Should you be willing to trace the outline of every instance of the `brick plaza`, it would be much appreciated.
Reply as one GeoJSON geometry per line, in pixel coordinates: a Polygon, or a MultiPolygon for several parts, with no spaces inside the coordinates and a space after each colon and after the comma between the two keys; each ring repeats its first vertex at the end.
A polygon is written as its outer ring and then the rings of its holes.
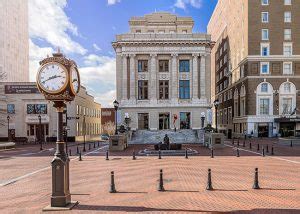
{"type": "MultiPolygon", "coordinates": [[[[195,145],[185,145],[186,148],[195,148],[200,154],[196,156],[191,156],[187,159],[180,156],[167,157],[163,156],[160,161],[156,156],[137,156],[137,160],[132,160],[131,156],[133,149],[137,151],[148,146],[140,145],[130,146],[126,152],[118,153],[111,153],[109,162],[105,160],[105,151],[108,147],[103,143],[87,151],[83,156],[83,161],[78,161],[76,153],[76,147],[72,147],[72,154],[70,163],[72,200],[79,201],[79,205],[69,212],[76,213],[85,212],[94,213],[101,212],[105,213],[110,212],[156,212],[160,213],[173,212],[185,213],[190,212],[231,212],[238,213],[242,212],[265,213],[300,213],[300,146],[280,146],[274,143],[275,155],[266,154],[266,158],[256,153],[256,145],[258,141],[252,141],[253,149],[249,152],[249,141],[244,147],[240,146],[240,157],[235,157],[235,149],[229,141],[224,149],[216,150],[214,158],[210,158],[210,152],[207,148],[203,148],[195,145]],[[259,179],[261,190],[252,190],[255,167],[259,167],[259,179]],[[164,186],[167,192],[158,192],[159,169],[163,169],[164,175],[164,186]],[[115,171],[115,182],[118,193],[113,194],[109,193],[111,171],[115,171]],[[205,190],[207,182],[207,171],[209,167],[212,171],[213,192],[205,190]]],[[[51,172],[50,163],[54,150],[39,152],[38,147],[32,146],[22,146],[14,150],[0,152],[0,166],[1,170],[0,183],[6,186],[0,185],[0,207],[1,213],[41,213],[43,208],[49,204],[51,191],[51,172]]],[[[260,145],[265,144],[271,146],[272,140],[259,140],[260,145]]],[[[55,145],[48,145],[46,149],[50,149],[55,145]]]]}

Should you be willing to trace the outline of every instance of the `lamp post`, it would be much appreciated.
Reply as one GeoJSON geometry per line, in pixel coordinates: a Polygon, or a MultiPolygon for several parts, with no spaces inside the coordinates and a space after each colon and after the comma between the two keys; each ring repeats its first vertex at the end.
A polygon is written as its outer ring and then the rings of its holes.
{"type": "Polygon", "coordinates": [[[42,139],[41,124],[41,115],[38,115],[39,125],[39,131],[38,138],[40,145],[40,150],[43,150],[42,145],[42,139]]]}
{"type": "Polygon", "coordinates": [[[205,114],[203,111],[201,114],[201,124],[202,130],[204,128],[205,114]]]}
{"type": "Polygon", "coordinates": [[[216,99],[213,104],[214,104],[215,110],[215,118],[216,128],[216,132],[218,132],[218,131],[217,124],[218,126],[217,121],[217,113],[219,104],[219,100],[217,99],[216,99]]]}
{"type": "Polygon", "coordinates": [[[119,103],[116,99],[113,103],[115,111],[115,135],[119,134],[118,133],[117,128],[117,112],[119,107],[119,103]]]}
{"type": "Polygon", "coordinates": [[[7,118],[8,124],[8,142],[10,142],[10,127],[9,129],[10,121],[10,117],[8,114],[7,118]]]}

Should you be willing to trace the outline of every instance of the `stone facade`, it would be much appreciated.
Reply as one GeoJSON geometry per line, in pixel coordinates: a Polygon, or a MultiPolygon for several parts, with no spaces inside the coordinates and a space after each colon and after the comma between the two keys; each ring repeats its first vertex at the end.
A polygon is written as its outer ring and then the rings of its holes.
{"type": "Polygon", "coordinates": [[[239,0],[235,1],[219,0],[208,26],[208,30],[216,44],[212,51],[212,64],[215,76],[212,80],[215,85],[215,98],[221,102],[217,113],[219,131],[232,132],[238,137],[245,133],[260,136],[270,137],[279,135],[283,136],[298,135],[300,128],[300,121],[298,105],[299,101],[298,91],[300,67],[300,46],[299,27],[300,2],[294,0],[290,1],[283,1],[239,0]],[[224,50],[224,43],[226,43],[226,50],[227,60],[222,59],[224,50]],[[231,108],[232,114],[227,114],[231,108]],[[224,88],[224,81],[228,82],[224,88]],[[225,67],[228,72],[223,72],[225,67]]]}
{"type": "MultiPolygon", "coordinates": [[[[44,137],[56,137],[57,127],[57,116],[55,108],[53,108],[51,103],[45,100],[43,95],[39,93],[35,83],[31,82],[25,82],[23,83],[15,82],[9,83],[0,83],[0,89],[1,99],[0,104],[1,112],[0,119],[1,123],[0,128],[0,138],[7,138],[8,133],[7,118],[8,114],[10,117],[10,123],[9,128],[15,137],[26,137],[32,141],[36,140],[39,128],[38,125],[39,124],[38,115],[41,114],[41,121],[44,137]]],[[[101,131],[101,105],[95,102],[93,97],[87,93],[85,87],[82,86],[80,91],[73,102],[67,104],[67,108],[64,114],[64,126],[69,126],[68,136],[73,140],[79,141],[83,140],[84,130],[84,120],[86,125],[86,140],[93,139],[99,139],[101,131]],[[69,117],[69,119],[66,124],[66,118],[69,117]],[[79,116],[79,120],[75,118],[79,116]]]]}
{"type": "Polygon", "coordinates": [[[148,120],[146,129],[154,130],[165,129],[183,128],[180,116],[189,113],[189,124],[188,128],[196,129],[200,129],[200,118],[202,111],[207,116],[210,106],[210,87],[209,83],[210,77],[210,53],[212,44],[209,35],[196,33],[192,33],[193,21],[190,17],[180,17],[167,13],[155,13],[142,17],[134,17],[129,21],[131,32],[126,34],[117,35],[113,46],[116,52],[117,82],[117,98],[120,103],[120,108],[123,122],[126,113],[128,113],[131,119],[130,126],[134,129],[139,129],[139,123],[141,123],[141,117],[139,120],[139,114],[148,114],[148,120]],[[180,81],[182,80],[189,85],[187,90],[185,99],[182,99],[182,91],[180,95],[180,81]],[[140,97],[142,93],[139,85],[142,81],[146,81],[147,86],[145,99],[140,97]],[[188,65],[188,71],[181,72],[180,67],[184,60],[188,65]],[[160,117],[163,114],[167,115],[166,123],[161,127],[160,117]],[[165,92],[161,87],[162,81],[167,81],[168,88],[165,92]],[[161,70],[161,63],[165,61],[167,69],[161,70]],[[141,70],[142,62],[144,60],[146,68],[141,70]],[[176,115],[178,119],[173,123],[176,115]],[[161,96],[165,96],[167,93],[167,97],[162,98],[161,96]]]}
{"type": "Polygon", "coordinates": [[[29,43],[28,20],[28,0],[15,0],[7,1],[3,0],[5,1],[0,1],[0,15],[1,19],[0,24],[0,82],[25,82],[29,81],[29,43]]]}

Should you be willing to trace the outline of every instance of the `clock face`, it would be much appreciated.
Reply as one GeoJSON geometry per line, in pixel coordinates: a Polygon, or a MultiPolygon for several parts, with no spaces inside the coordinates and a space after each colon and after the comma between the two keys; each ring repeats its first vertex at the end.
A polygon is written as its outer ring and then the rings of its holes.
{"type": "Polygon", "coordinates": [[[63,66],[56,63],[46,63],[40,70],[38,74],[38,78],[37,80],[42,89],[49,93],[58,93],[63,90],[66,86],[68,82],[68,78],[66,69],[63,66]]]}
{"type": "Polygon", "coordinates": [[[77,94],[79,92],[80,84],[80,80],[78,70],[77,71],[76,67],[72,66],[71,69],[71,88],[74,94],[77,94]]]}

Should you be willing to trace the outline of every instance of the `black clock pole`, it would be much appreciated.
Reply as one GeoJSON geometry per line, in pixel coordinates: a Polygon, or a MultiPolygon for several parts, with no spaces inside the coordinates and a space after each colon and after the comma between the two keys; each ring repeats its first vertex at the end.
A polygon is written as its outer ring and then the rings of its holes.
{"type": "Polygon", "coordinates": [[[65,144],[63,136],[63,119],[64,101],[55,101],[53,106],[56,108],[58,117],[57,122],[57,134],[56,151],[53,159],[51,163],[52,167],[52,190],[51,203],[51,207],[65,207],[71,203],[71,197],[69,187],[69,159],[65,151],[65,144]]]}

